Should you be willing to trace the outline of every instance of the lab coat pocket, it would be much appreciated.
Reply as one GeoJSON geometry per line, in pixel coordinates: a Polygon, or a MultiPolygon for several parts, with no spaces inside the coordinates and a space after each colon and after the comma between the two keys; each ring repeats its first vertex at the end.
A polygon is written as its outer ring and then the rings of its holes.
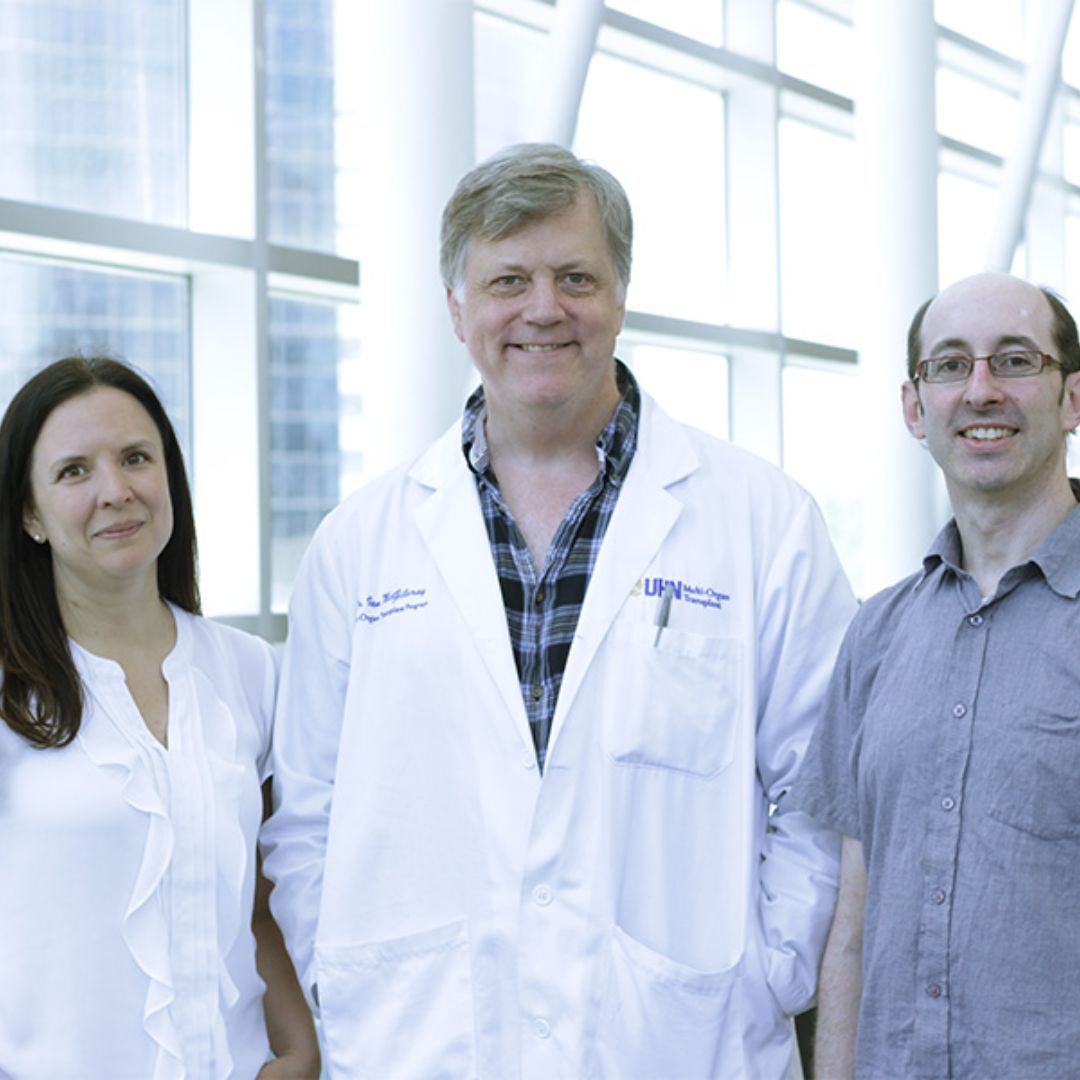
{"type": "Polygon", "coordinates": [[[319,994],[330,1076],[353,1079],[410,1080],[417,1077],[459,1080],[476,1075],[469,941],[466,922],[461,920],[424,932],[375,943],[350,946],[317,947],[319,994]]]}
{"type": "Polygon", "coordinates": [[[701,777],[711,777],[729,765],[733,756],[741,667],[741,642],[736,638],[718,638],[666,627],[658,636],[657,627],[645,622],[619,621],[610,628],[608,648],[615,651],[621,689],[604,718],[603,741],[607,754],[620,765],[668,768],[701,777]]]}
{"type": "Polygon", "coordinates": [[[612,928],[609,975],[601,1007],[594,1052],[588,1074],[591,1080],[656,1080],[667,1077],[701,1080],[719,1079],[744,1080],[738,1008],[732,1008],[733,991],[739,979],[741,960],[725,971],[705,973],[676,962],[646,947],[616,926],[612,928]]]}

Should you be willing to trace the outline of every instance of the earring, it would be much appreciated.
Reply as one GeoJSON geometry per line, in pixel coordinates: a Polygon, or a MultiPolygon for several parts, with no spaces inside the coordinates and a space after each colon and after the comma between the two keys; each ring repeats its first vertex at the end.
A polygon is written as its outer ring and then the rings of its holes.
{"type": "Polygon", "coordinates": [[[42,534],[33,534],[33,538],[38,544],[42,544],[45,542],[45,538],[42,534]]]}

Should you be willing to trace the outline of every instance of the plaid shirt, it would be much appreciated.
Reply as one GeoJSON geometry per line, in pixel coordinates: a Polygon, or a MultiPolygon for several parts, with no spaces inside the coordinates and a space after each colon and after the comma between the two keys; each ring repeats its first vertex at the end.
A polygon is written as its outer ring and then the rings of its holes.
{"type": "Polygon", "coordinates": [[[484,430],[485,406],[482,386],[469,399],[464,410],[462,440],[465,456],[476,482],[502,593],[520,684],[541,771],[544,767],[549,734],[568,654],[590,579],[620,489],[636,449],[640,394],[632,374],[616,359],[616,374],[622,400],[596,442],[599,471],[593,483],[575,498],[552,541],[544,566],[538,574],[524,539],[502,497],[491,465],[484,430]]]}

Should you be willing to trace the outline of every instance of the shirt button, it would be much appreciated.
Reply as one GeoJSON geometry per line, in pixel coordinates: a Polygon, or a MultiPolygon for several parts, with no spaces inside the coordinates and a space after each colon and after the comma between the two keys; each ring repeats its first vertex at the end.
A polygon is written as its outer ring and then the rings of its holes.
{"type": "Polygon", "coordinates": [[[543,1039],[547,1039],[551,1034],[551,1025],[545,1018],[541,1017],[534,1018],[533,1027],[534,1031],[537,1037],[543,1039]]]}
{"type": "Polygon", "coordinates": [[[553,891],[549,885],[545,884],[539,884],[533,890],[532,895],[536,904],[542,906],[547,906],[553,901],[553,891]]]}
{"type": "Polygon", "coordinates": [[[937,983],[932,983],[927,986],[926,991],[929,997],[936,999],[941,997],[943,992],[942,987],[937,983]]]}
{"type": "Polygon", "coordinates": [[[968,617],[968,622],[971,627],[979,627],[983,622],[983,617],[979,614],[975,614],[968,617]]]}
{"type": "Polygon", "coordinates": [[[539,701],[542,697],[543,693],[541,685],[533,685],[531,692],[531,696],[534,701],[539,701]]]}
{"type": "Polygon", "coordinates": [[[947,896],[943,889],[937,888],[931,894],[931,901],[936,905],[943,904],[947,896]]]}
{"type": "Polygon", "coordinates": [[[941,806],[943,810],[950,811],[954,809],[956,805],[955,800],[951,797],[947,796],[941,799],[941,806]]]}
{"type": "Polygon", "coordinates": [[[538,607],[542,605],[546,597],[546,592],[544,587],[540,586],[536,591],[534,598],[534,604],[538,607]]]}
{"type": "Polygon", "coordinates": [[[957,718],[961,718],[966,715],[967,710],[965,705],[961,703],[958,703],[954,705],[952,712],[953,716],[957,718]]]}

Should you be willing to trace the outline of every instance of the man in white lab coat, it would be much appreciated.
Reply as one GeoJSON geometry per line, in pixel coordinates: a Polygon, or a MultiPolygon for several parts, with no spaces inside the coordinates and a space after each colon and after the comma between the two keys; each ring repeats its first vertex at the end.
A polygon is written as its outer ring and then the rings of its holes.
{"type": "Polygon", "coordinates": [[[276,811],[264,836],[276,910],[305,988],[320,1012],[331,1076],[388,1080],[451,1078],[779,1078],[797,1069],[789,1016],[809,1006],[835,896],[837,837],[784,806],[784,794],[800,763],[853,601],[813,501],[771,465],[674,421],[645,396],[614,355],[630,272],[631,212],[614,177],[552,145],[522,145],[500,153],[463,178],[443,214],[442,265],[451,319],[482,377],[460,423],[417,458],[347,499],[319,528],[294,585],[275,740],[276,811]]]}

